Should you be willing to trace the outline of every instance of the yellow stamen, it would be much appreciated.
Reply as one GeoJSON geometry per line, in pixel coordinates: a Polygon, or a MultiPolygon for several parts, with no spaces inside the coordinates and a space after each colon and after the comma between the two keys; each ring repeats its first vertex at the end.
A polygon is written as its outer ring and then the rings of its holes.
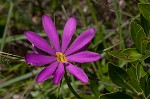
{"type": "Polygon", "coordinates": [[[58,62],[66,63],[67,61],[67,60],[65,56],[65,55],[60,52],[56,52],[56,58],[58,62]]]}

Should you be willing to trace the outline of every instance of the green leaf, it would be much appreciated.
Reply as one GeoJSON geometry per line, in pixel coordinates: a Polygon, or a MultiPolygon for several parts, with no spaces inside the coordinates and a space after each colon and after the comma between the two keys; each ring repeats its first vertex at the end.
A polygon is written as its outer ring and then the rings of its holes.
{"type": "Polygon", "coordinates": [[[124,93],[120,92],[114,92],[116,93],[111,93],[103,95],[100,96],[100,99],[134,99],[132,97],[124,93]]]}
{"type": "Polygon", "coordinates": [[[135,48],[126,48],[128,49],[124,49],[122,52],[129,55],[135,59],[137,60],[138,59],[142,56],[135,48]]]}
{"type": "Polygon", "coordinates": [[[96,82],[92,80],[91,79],[90,84],[92,92],[96,95],[94,96],[99,96],[98,83],[99,82],[96,82]]]}
{"type": "Polygon", "coordinates": [[[112,64],[113,63],[108,63],[108,70],[109,76],[112,81],[112,82],[121,87],[130,89],[131,90],[135,93],[139,95],[142,94],[143,91],[142,90],[140,86],[140,85],[137,80],[136,76],[135,72],[136,74],[136,70],[133,68],[132,67],[129,71],[128,69],[128,73],[123,69],[112,64]],[[130,75],[132,76],[129,76],[130,75]]]}
{"type": "Polygon", "coordinates": [[[141,60],[144,61],[146,59],[150,57],[150,51],[146,51],[145,53],[147,53],[141,57],[141,60]]]}
{"type": "Polygon", "coordinates": [[[145,94],[146,92],[146,87],[147,79],[147,75],[145,75],[145,76],[140,78],[140,85],[142,89],[144,92],[145,94]]]}
{"type": "MultiPolygon", "coordinates": [[[[91,95],[82,94],[82,95],[80,95],[82,99],[99,99],[99,97],[96,97],[91,95]]],[[[70,99],[70,98],[65,98],[65,99],[70,99]]],[[[77,99],[77,98],[73,98],[73,99],[77,99]]],[[[54,99],[54,98],[53,98],[54,99]]],[[[72,98],[71,98],[72,99],[72,98]]]]}
{"type": "Polygon", "coordinates": [[[133,75],[131,76],[130,76],[133,82],[134,81],[136,84],[138,81],[138,77],[136,72],[136,68],[132,65],[131,64],[130,68],[127,68],[127,72],[129,75],[133,75]]]}
{"type": "Polygon", "coordinates": [[[140,78],[145,76],[147,74],[144,70],[142,65],[140,64],[138,64],[137,67],[137,71],[138,79],[140,79],[140,78]]]}
{"type": "Polygon", "coordinates": [[[149,98],[148,99],[150,98],[150,75],[148,77],[147,84],[146,88],[147,96],[149,96],[149,98]]]}
{"type": "Polygon", "coordinates": [[[138,51],[134,48],[128,48],[122,51],[112,51],[107,53],[112,56],[120,59],[127,62],[132,62],[137,60],[141,58],[142,56],[142,55],[138,53],[138,51]]]}
{"type": "Polygon", "coordinates": [[[143,77],[141,77],[140,81],[140,85],[141,87],[144,91],[146,95],[147,99],[149,99],[150,97],[150,74],[146,73],[148,74],[143,77]]]}
{"type": "Polygon", "coordinates": [[[146,20],[143,16],[143,15],[140,16],[141,22],[141,26],[143,27],[144,31],[149,38],[150,35],[150,22],[146,20]]]}
{"type": "Polygon", "coordinates": [[[132,64],[131,67],[127,69],[127,72],[130,76],[131,80],[132,81],[128,83],[133,87],[131,88],[134,88],[138,93],[142,93],[142,88],[140,87],[140,83],[139,82],[136,68],[135,68],[132,64]]]}
{"type": "Polygon", "coordinates": [[[148,3],[148,1],[146,0],[140,0],[141,3],[148,3]]]}
{"type": "Polygon", "coordinates": [[[112,82],[121,87],[125,88],[129,88],[128,84],[127,83],[131,81],[131,79],[127,72],[123,69],[114,65],[115,64],[109,63],[108,64],[108,70],[109,76],[112,81],[112,82]]]}
{"type": "Polygon", "coordinates": [[[139,9],[142,14],[145,18],[146,19],[149,21],[150,21],[150,4],[146,3],[139,3],[138,6],[139,9]]]}
{"type": "Polygon", "coordinates": [[[131,22],[131,27],[130,32],[131,30],[131,36],[133,41],[136,46],[137,50],[141,53],[143,53],[143,50],[144,52],[147,46],[147,41],[144,39],[146,39],[146,35],[143,28],[139,25],[133,22],[131,22]]]}
{"type": "Polygon", "coordinates": [[[140,30],[141,30],[140,25],[136,24],[135,22],[131,22],[130,28],[131,34],[132,39],[135,44],[136,44],[137,35],[140,30]]]}

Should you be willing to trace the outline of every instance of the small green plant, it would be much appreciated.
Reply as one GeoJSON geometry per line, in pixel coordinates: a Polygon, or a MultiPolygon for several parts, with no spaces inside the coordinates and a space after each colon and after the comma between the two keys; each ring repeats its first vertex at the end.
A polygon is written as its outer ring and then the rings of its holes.
{"type": "Polygon", "coordinates": [[[140,20],[138,21],[139,25],[135,22],[131,22],[130,25],[130,31],[133,44],[132,48],[126,48],[122,50],[108,52],[108,54],[118,59],[118,60],[122,60],[122,62],[126,62],[124,66],[122,67],[119,66],[119,64],[115,65],[112,63],[108,63],[108,70],[109,76],[112,82],[118,86],[120,87],[117,92],[113,93],[105,94],[101,96],[100,95],[100,99],[137,99],[149,99],[150,97],[150,71],[148,67],[147,69],[146,61],[150,61],[149,56],[150,58],[150,50],[148,47],[150,36],[150,4],[148,3],[139,3],[138,6],[139,9],[141,14],[140,15],[140,20]]]}

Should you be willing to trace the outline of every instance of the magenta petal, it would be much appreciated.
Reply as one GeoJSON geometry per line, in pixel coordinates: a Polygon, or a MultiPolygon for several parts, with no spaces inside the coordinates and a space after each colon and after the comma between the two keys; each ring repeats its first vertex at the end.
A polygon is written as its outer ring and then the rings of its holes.
{"type": "Polygon", "coordinates": [[[62,38],[62,45],[61,52],[64,53],[69,44],[74,33],[76,29],[76,19],[74,18],[69,18],[65,25],[62,38]]]}
{"type": "Polygon", "coordinates": [[[67,65],[67,70],[73,75],[81,81],[85,83],[88,82],[88,78],[84,71],[80,68],[76,66],[75,66],[70,63],[68,67],[67,65]]]}
{"type": "Polygon", "coordinates": [[[55,54],[54,48],[53,50],[52,47],[48,44],[46,40],[44,39],[39,35],[31,31],[26,31],[25,34],[26,38],[34,45],[38,48],[52,55],[56,55],[55,54]]]}
{"type": "Polygon", "coordinates": [[[34,45],[32,43],[32,48],[36,54],[42,54],[42,51],[34,45]]]}
{"type": "Polygon", "coordinates": [[[27,63],[32,65],[35,66],[40,66],[51,63],[52,62],[56,61],[56,58],[54,57],[42,55],[40,54],[30,53],[26,55],[25,58],[25,59],[27,63]]]}
{"type": "Polygon", "coordinates": [[[59,63],[57,70],[55,72],[53,80],[55,84],[58,84],[61,80],[65,72],[64,67],[65,66],[61,63],[59,63]]]}
{"type": "Polygon", "coordinates": [[[100,54],[88,51],[82,51],[84,52],[80,52],[69,56],[67,56],[67,60],[74,62],[84,63],[85,62],[92,62],[96,61],[100,59],[100,54]]]}
{"type": "Polygon", "coordinates": [[[45,68],[40,72],[36,78],[36,81],[40,83],[43,82],[49,78],[54,72],[59,63],[57,61],[53,63],[45,68]]]}
{"type": "Polygon", "coordinates": [[[73,53],[71,54],[75,54],[83,51],[86,51],[90,45],[91,42],[88,43],[80,49],[76,51],[73,53]]]}
{"type": "Polygon", "coordinates": [[[95,29],[94,28],[90,28],[92,29],[89,29],[85,31],[76,38],[75,40],[65,53],[66,56],[71,54],[80,49],[90,42],[93,37],[94,37],[95,33],[95,29]]]}
{"type": "Polygon", "coordinates": [[[42,20],[43,26],[46,33],[50,41],[54,47],[56,51],[60,51],[60,46],[59,37],[55,26],[51,18],[47,15],[43,15],[42,20]]]}

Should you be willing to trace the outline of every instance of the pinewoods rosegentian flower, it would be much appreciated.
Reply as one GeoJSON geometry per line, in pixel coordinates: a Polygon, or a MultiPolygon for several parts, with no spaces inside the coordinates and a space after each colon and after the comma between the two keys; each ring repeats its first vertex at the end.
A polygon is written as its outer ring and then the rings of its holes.
{"type": "Polygon", "coordinates": [[[69,44],[74,33],[76,29],[76,19],[74,18],[69,18],[65,25],[62,37],[62,43],[60,47],[60,42],[58,34],[55,26],[51,18],[47,15],[43,15],[42,20],[43,25],[45,32],[47,35],[50,41],[50,44],[44,39],[39,35],[31,31],[26,31],[25,34],[26,38],[31,42],[34,48],[35,53],[30,53],[25,56],[25,59],[27,63],[33,65],[33,66],[37,66],[48,65],[37,75],[36,80],[38,82],[42,82],[46,80],[52,75],[54,75],[53,80],[55,84],[59,83],[61,80],[65,72],[64,67],[65,65],[68,72],[69,72],[81,81],[84,82],[88,82],[88,78],[84,71],[79,67],[73,65],[72,62],[76,62],[80,63],[91,62],[96,61],[100,59],[100,55],[97,53],[92,52],[83,50],[86,45],[91,41],[95,34],[95,29],[93,28],[91,28],[85,31],[76,38],[70,46],[69,44]],[[41,54],[39,50],[46,52],[48,54],[41,54]]]}

